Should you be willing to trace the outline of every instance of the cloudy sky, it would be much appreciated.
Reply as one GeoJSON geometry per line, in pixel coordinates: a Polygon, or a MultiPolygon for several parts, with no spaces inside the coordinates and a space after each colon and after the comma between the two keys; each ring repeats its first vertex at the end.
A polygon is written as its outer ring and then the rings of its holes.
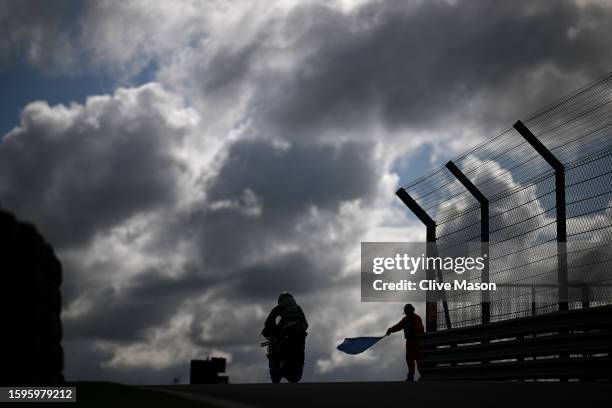
{"type": "Polygon", "coordinates": [[[379,334],[401,317],[401,304],[360,303],[359,246],[361,241],[423,240],[424,230],[393,196],[401,181],[407,182],[557,98],[612,70],[612,5],[604,0],[574,0],[493,2],[488,0],[404,1],[331,0],[309,1],[76,1],[1,0],[0,9],[0,204],[23,219],[33,221],[56,249],[64,265],[63,306],[67,378],[73,380],[108,380],[135,383],[165,383],[176,377],[188,382],[188,360],[213,355],[227,357],[231,382],[267,382],[267,365],[259,331],[280,290],[293,291],[311,323],[304,380],[400,379],[405,373],[400,336],[386,340],[361,357],[341,356],[334,347],[346,336],[379,334]]]}

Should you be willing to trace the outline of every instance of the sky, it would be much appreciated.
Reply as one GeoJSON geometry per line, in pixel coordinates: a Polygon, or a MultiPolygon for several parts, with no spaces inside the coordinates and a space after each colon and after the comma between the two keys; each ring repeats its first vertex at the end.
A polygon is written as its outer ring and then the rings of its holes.
{"type": "Polygon", "coordinates": [[[281,290],[294,293],[310,323],[304,381],[384,380],[402,378],[405,372],[400,335],[385,340],[362,356],[344,356],[334,348],[345,337],[380,334],[401,318],[401,303],[360,303],[359,252],[361,241],[422,241],[425,229],[401,205],[393,193],[402,184],[420,176],[541,107],[612,70],[612,4],[606,1],[580,0],[491,2],[487,0],[377,1],[356,0],[303,1],[82,1],[4,0],[0,2],[0,206],[35,224],[56,250],[64,266],[63,305],[65,375],[68,380],[106,380],[138,384],[188,381],[189,359],[211,356],[227,357],[230,382],[267,382],[267,361],[260,345],[263,322],[281,290]]]}

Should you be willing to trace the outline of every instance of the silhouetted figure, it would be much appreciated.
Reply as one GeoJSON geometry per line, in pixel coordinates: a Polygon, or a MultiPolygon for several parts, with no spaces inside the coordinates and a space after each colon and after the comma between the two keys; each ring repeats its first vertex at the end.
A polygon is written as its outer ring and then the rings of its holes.
{"type": "Polygon", "coordinates": [[[419,335],[424,332],[424,329],[421,318],[415,313],[415,308],[410,304],[406,304],[404,307],[404,311],[405,317],[399,322],[391,327],[387,331],[387,335],[403,330],[406,342],[406,361],[408,368],[408,373],[406,381],[413,382],[415,374],[415,364],[419,358],[419,335]]]}
{"type": "Polygon", "coordinates": [[[267,357],[269,361],[270,376],[273,383],[279,383],[284,376],[289,382],[297,382],[301,379],[304,365],[306,331],[308,326],[304,313],[290,293],[284,292],[278,297],[278,305],[273,308],[266,320],[262,334],[268,341],[262,344],[268,346],[267,357]]]}
{"type": "Polygon", "coordinates": [[[62,346],[61,298],[62,266],[53,249],[50,245],[33,225],[19,220],[9,213],[0,209],[0,320],[1,324],[0,347],[0,386],[40,386],[59,385],[63,383],[64,352],[62,346]]]}

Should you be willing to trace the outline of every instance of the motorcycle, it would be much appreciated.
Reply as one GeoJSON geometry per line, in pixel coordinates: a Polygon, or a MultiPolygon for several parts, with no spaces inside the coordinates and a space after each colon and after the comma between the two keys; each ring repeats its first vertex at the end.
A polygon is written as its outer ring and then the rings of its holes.
{"type": "Polygon", "coordinates": [[[301,336],[294,336],[283,335],[279,336],[264,336],[267,341],[260,343],[261,347],[267,347],[266,355],[268,359],[271,381],[278,384],[283,378],[290,382],[297,382],[301,379],[304,365],[304,343],[305,335],[301,336]]]}

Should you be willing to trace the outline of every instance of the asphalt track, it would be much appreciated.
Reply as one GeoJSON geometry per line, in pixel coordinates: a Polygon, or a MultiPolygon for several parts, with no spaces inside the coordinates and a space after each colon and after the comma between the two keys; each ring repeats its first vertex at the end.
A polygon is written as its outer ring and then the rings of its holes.
{"type": "Polygon", "coordinates": [[[534,406],[547,407],[600,407],[609,406],[612,396],[612,383],[494,382],[428,382],[412,383],[390,382],[329,382],[331,383],[270,384],[180,385],[165,385],[142,387],[169,393],[203,403],[208,406],[223,408],[245,408],[260,407],[265,408],[286,407],[348,407],[352,408],[367,407],[498,407],[526,408],[534,406]]]}

